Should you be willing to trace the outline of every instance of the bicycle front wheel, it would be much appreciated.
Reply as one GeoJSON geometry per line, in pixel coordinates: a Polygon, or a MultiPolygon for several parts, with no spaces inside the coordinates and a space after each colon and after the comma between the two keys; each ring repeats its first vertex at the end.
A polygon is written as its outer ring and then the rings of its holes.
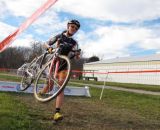
{"type": "Polygon", "coordinates": [[[61,55],[60,55],[55,58],[47,63],[45,65],[39,72],[35,82],[34,93],[35,98],[39,101],[41,102],[45,102],[49,101],[57,96],[62,92],[69,80],[71,72],[71,65],[70,61],[67,56],[61,55]]]}

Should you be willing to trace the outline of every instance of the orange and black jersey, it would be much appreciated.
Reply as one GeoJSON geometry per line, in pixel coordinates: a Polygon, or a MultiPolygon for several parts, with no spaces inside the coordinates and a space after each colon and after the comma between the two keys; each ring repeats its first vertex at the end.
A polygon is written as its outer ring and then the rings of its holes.
{"type": "MultiPolygon", "coordinates": [[[[57,35],[49,40],[48,43],[50,46],[51,46],[58,41],[59,45],[58,53],[62,55],[64,55],[68,56],[69,52],[71,52],[75,46],[76,47],[78,48],[78,44],[77,43],[72,37],[68,37],[64,34],[65,32],[65,31],[63,32],[62,33],[57,35]]],[[[64,61],[60,61],[62,65],[58,70],[59,71],[66,70],[67,68],[67,63],[64,61]]]]}
{"type": "Polygon", "coordinates": [[[67,37],[64,33],[65,33],[65,31],[63,32],[62,33],[57,35],[49,40],[48,43],[50,46],[57,42],[58,41],[60,45],[61,52],[60,53],[64,55],[68,55],[69,52],[76,46],[78,46],[77,42],[71,37],[67,37]]]}

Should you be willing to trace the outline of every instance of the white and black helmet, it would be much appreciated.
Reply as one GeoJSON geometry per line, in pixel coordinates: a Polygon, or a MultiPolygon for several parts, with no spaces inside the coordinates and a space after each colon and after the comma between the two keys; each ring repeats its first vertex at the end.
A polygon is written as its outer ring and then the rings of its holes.
{"type": "Polygon", "coordinates": [[[68,23],[68,25],[71,24],[75,24],[78,28],[79,30],[80,26],[80,22],[78,20],[72,19],[74,20],[70,20],[68,23]]]}

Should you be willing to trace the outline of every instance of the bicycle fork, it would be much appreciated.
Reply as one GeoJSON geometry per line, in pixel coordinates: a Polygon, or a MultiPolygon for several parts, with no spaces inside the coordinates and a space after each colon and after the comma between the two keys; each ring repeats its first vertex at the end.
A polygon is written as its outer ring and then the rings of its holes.
{"type": "Polygon", "coordinates": [[[34,77],[34,75],[28,71],[28,68],[26,71],[28,75],[32,78],[34,77]]]}

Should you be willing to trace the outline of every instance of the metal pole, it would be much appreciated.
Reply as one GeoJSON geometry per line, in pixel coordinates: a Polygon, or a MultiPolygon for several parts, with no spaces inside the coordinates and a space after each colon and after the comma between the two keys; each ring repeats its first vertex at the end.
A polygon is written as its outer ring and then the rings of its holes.
{"type": "Polygon", "coordinates": [[[108,76],[109,73],[107,71],[107,75],[104,81],[104,86],[103,84],[102,90],[100,96],[100,101],[102,98],[104,89],[106,85],[106,83],[108,76]]]}

